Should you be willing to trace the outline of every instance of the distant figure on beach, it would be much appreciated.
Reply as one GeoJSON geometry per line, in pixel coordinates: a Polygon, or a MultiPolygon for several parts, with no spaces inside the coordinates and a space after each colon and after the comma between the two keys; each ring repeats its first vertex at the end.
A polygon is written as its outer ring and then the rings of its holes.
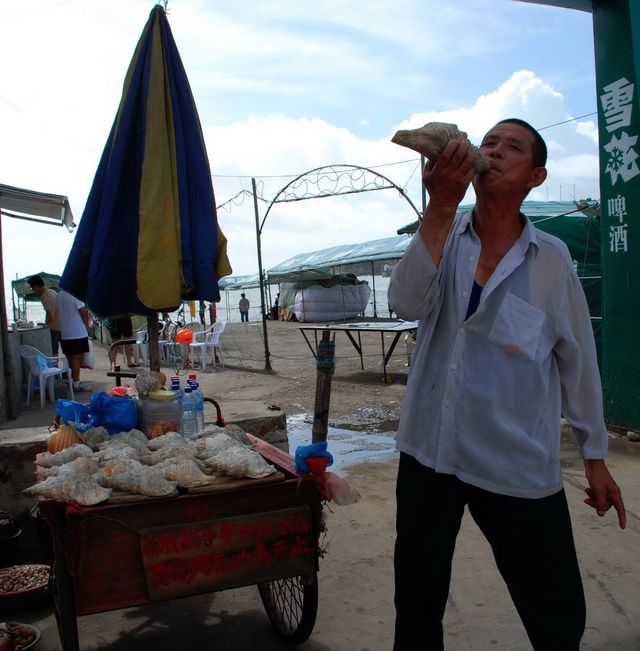
{"type": "MultiPolygon", "coordinates": [[[[105,320],[104,324],[110,334],[112,344],[125,339],[133,339],[133,328],[130,315],[125,317],[113,318],[105,320]]],[[[127,364],[129,368],[134,368],[138,366],[134,359],[133,352],[133,346],[129,344],[122,345],[127,364]]],[[[114,365],[117,365],[118,347],[113,349],[113,359],[111,360],[114,365]]]]}
{"type": "Polygon", "coordinates": [[[53,290],[46,287],[43,278],[38,275],[30,276],[27,281],[34,293],[39,296],[45,311],[45,323],[48,327],[50,331],[51,347],[53,356],[58,356],[60,337],[60,326],[58,317],[57,298],[57,293],[53,290]]]}
{"type": "Polygon", "coordinates": [[[217,319],[217,307],[215,302],[211,302],[209,306],[209,312],[211,325],[215,324],[217,319]]]}
{"type": "Polygon", "coordinates": [[[250,302],[246,297],[244,293],[242,293],[241,298],[239,302],[239,309],[241,320],[241,322],[249,322],[248,314],[250,306],[250,302]]]}
{"type": "Polygon", "coordinates": [[[279,292],[276,296],[274,303],[271,309],[270,315],[270,319],[273,320],[278,320],[279,310],[279,298],[280,294],[279,292]]]}
{"type": "Polygon", "coordinates": [[[58,314],[61,332],[61,343],[62,350],[68,360],[69,366],[72,372],[74,392],[90,391],[80,381],[80,368],[84,354],[90,351],[87,331],[88,321],[88,311],[83,302],[77,299],[62,289],[58,294],[57,299],[58,314]]]}
{"type": "Polygon", "coordinates": [[[518,118],[498,122],[484,137],[479,152],[492,163],[484,175],[474,172],[469,141],[465,137],[450,140],[437,160],[427,163],[422,177],[430,199],[417,232],[391,276],[388,299],[401,319],[420,321],[396,442],[400,453],[396,492],[395,598],[396,618],[394,651],[443,648],[443,618],[448,599],[453,554],[465,507],[486,538],[535,651],[578,651],[585,626],[585,602],[560,463],[561,414],[572,425],[588,484],[585,501],[601,518],[614,506],[620,528],[625,528],[626,516],[621,492],[605,465],[608,441],[594,338],[585,296],[564,242],[535,228],[519,209],[528,192],[546,179],[547,146],[538,131],[518,118]],[[472,211],[456,212],[472,180],[476,198],[472,211]]]}

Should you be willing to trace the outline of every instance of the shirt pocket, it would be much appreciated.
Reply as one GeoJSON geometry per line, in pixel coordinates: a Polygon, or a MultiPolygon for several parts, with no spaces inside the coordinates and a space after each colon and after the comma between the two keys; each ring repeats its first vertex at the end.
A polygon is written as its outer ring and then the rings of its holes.
{"type": "Polygon", "coordinates": [[[507,293],[500,306],[488,336],[489,340],[501,348],[506,355],[524,360],[535,360],[545,316],[544,312],[534,307],[522,299],[511,293],[507,293]]]}

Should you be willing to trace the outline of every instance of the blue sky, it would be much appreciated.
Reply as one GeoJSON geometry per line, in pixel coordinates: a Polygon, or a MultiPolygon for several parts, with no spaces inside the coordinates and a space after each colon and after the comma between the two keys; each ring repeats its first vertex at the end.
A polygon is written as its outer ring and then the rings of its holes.
{"type": "MultiPolygon", "coordinates": [[[[476,144],[495,121],[506,116],[522,117],[538,127],[571,121],[542,131],[550,148],[549,181],[530,198],[556,200],[599,196],[596,117],[596,96],[591,14],[508,0],[410,0],[355,2],[345,0],[224,2],[216,0],[170,0],[169,21],[191,83],[207,143],[217,204],[227,204],[218,217],[227,238],[234,274],[257,272],[253,203],[246,193],[230,204],[229,199],[251,188],[251,176],[258,177],[261,210],[292,177],[319,166],[344,163],[376,168],[406,190],[416,205],[420,204],[419,176],[415,154],[388,142],[394,131],[436,120],[458,123],[476,144]]],[[[67,195],[78,222],[119,101],[126,69],[154,2],[131,0],[0,0],[0,58],[3,62],[0,92],[0,183],[67,195]]],[[[307,201],[272,208],[263,233],[263,263],[267,269],[296,254],[323,247],[391,236],[415,217],[405,203],[389,190],[341,198],[307,201]]],[[[39,271],[62,272],[73,236],[59,229],[2,218],[5,281],[39,271]]]]}

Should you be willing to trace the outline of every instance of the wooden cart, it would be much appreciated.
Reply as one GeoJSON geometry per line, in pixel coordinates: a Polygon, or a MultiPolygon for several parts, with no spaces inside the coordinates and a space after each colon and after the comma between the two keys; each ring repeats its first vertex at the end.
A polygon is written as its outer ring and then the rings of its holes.
{"type": "Polygon", "coordinates": [[[268,617],[279,634],[292,643],[300,643],[308,638],[314,626],[317,608],[318,541],[322,526],[322,505],[319,483],[295,475],[291,456],[253,437],[256,450],[279,469],[278,475],[259,480],[227,481],[205,491],[201,489],[163,499],[133,497],[117,499],[92,507],[83,507],[43,500],[39,507],[52,533],[54,553],[54,601],[59,633],[64,651],[79,651],[77,617],[127,607],[138,606],[191,595],[257,584],[268,617]]]}

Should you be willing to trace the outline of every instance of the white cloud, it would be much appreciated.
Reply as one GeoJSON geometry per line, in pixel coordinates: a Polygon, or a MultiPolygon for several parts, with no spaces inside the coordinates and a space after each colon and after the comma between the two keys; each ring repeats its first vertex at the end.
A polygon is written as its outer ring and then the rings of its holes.
{"type": "MultiPolygon", "coordinates": [[[[538,18],[555,10],[506,1],[472,0],[447,5],[433,0],[370,1],[365,7],[336,0],[320,0],[313,14],[305,3],[277,2],[213,3],[203,0],[183,0],[170,4],[169,21],[190,80],[202,121],[219,205],[251,186],[251,176],[257,177],[259,194],[269,201],[293,177],[316,167],[342,163],[372,167],[406,189],[415,206],[421,207],[421,183],[415,153],[389,143],[394,130],[435,120],[457,122],[476,143],[496,120],[511,115],[524,118],[539,128],[572,118],[563,78],[541,73],[544,56],[557,40],[557,27],[538,18]],[[529,45],[535,45],[530,69],[519,63],[529,45]],[[376,166],[410,160],[400,165],[376,166]]],[[[108,3],[21,1],[0,4],[0,57],[13,64],[3,68],[3,85],[0,91],[0,183],[68,195],[78,221],[119,102],[125,73],[152,5],[142,0],[113,0],[108,3]]],[[[416,219],[411,207],[392,190],[340,198],[304,201],[274,206],[264,227],[264,267],[272,266],[301,251],[393,235],[398,227],[416,219]]],[[[597,131],[594,122],[581,120],[542,131],[550,148],[549,181],[530,198],[570,198],[574,185],[576,196],[598,196],[597,131]]],[[[5,280],[37,271],[62,271],[73,238],[61,230],[3,219],[5,280]]],[[[218,215],[228,239],[231,260],[237,273],[256,272],[255,222],[252,197],[244,196],[218,215]]],[[[585,22],[569,12],[552,14],[571,26],[585,22]]],[[[573,114],[584,115],[594,108],[590,105],[573,114]]],[[[267,206],[261,201],[258,206],[262,218],[267,206]]]]}

